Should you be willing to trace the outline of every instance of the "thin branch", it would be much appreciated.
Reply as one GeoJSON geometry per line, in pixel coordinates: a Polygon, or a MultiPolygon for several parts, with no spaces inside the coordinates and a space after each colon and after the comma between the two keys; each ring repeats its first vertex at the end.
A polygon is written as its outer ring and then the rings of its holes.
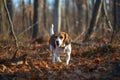
{"type": "Polygon", "coordinates": [[[19,37],[20,36],[29,30],[34,27],[34,25],[38,24],[38,22],[36,22],[36,23],[32,25],[27,28],[22,32],[17,36],[19,37]]]}
{"type": "Polygon", "coordinates": [[[85,35],[85,31],[84,31],[73,40],[76,41],[80,38],[81,38],[85,35]]]}
{"type": "Polygon", "coordinates": [[[108,16],[107,10],[106,7],[105,2],[104,0],[103,5],[104,12],[107,22],[107,23],[111,30],[113,31],[113,28],[110,20],[108,16]]]}
{"type": "Polygon", "coordinates": [[[89,27],[86,34],[85,35],[83,42],[85,42],[89,40],[90,35],[91,36],[94,26],[95,28],[98,22],[98,20],[100,16],[102,5],[102,4],[104,0],[96,0],[96,2],[94,6],[92,16],[89,27]]]}
{"type": "Polygon", "coordinates": [[[4,0],[4,5],[8,18],[10,25],[10,30],[14,39],[16,47],[17,47],[17,52],[16,50],[13,57],[14,59],[16,55],[19,48],[17,41],[17,37],[16,36],[13,28],[13,24],[8,10],[6,3],[6,0],[4,0]]]}

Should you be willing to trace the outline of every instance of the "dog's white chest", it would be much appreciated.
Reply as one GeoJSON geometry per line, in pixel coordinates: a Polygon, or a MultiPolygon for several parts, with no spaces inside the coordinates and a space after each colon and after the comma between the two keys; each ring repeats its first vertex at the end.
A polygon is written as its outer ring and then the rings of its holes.
{"type": "Polygon", "coordinates": [[[62,54],[67,52],[67,50],[62,48],[56,48],[56,53],[62,54]]]}
{"type": "Polygon", "coordinates": [[[62,54],[67,53],[71,53],[71,44],[68,45],[63,48],[56,47],[55,51],[57,52],[55,53],[62,54]]]}

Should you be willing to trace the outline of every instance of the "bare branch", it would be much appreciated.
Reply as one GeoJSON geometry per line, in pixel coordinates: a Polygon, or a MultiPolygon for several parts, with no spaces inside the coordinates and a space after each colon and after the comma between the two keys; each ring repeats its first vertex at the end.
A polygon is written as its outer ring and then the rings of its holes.
{"type": "Polygon", "coordinates": [[[113,31],[113,28],[110,20],[108,16],[108,14],[106,8],[105,2],[104,0],[103,5],[104,12],[107,22],[107,23],[110,29],[113,31]]]}
{"type": "Polygon", "coordinates": [[[8,10],[6,3],[6,0],[4,0],[4,4],[5,8],[8,18],[10,25],[10,30],[14,39],[16,47],[17,47],[17,52],[16,50],[13,57],[14,59],[16,55],[19,48],[17,41],[17,37],[16,36],[13,28],[13,24],[8,10]]]}
{"type": "Polygon", "coordinates": [[[22,32],[17,36],[19,37],[20,36],[32,28],[37,24],[39,23],[37,21],[36,23],[32,25],[27,28],[22,32]]]}
{"type": "Polygon", "coordinates": [[[89,40],[90,35],[92,34],[93,28],[97,25],[98,21],[98,20],[100,16],[102,5],[102,4],[104,0],[96,0],[95,6],[94,6],[92,15],[92,19],[91,19],[89,27],[83,41],[84,41],[84,42],[89,40]]]}

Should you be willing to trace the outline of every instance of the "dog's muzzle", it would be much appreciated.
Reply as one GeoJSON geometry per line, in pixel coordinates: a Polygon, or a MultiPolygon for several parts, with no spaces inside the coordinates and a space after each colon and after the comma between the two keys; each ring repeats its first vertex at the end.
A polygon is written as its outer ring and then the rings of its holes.
{"type": "Polygon", "coordinates": [[[56,45],[59,46],[59,41],[56,41],[56,45]]]}

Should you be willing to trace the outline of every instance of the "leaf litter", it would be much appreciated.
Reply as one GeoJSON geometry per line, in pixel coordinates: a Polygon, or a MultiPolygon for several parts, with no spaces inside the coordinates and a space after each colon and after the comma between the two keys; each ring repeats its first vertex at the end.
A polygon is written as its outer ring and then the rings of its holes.
{"type": "MultiPolygon", "coordinates": [[[[51,54],[49,51],[49,45],[47,44],[33,44],[21,45],[20,48],[19,55],[16,56],[18,57],[22,55],[27,54],[27,58],[23,60],[23,64],[14,64],[14,65],[6,63],[2,63],[2,60],[8,58],[6,59],[10,59],[12,56],[15,48],[14,47],[13,48],[14,44],[11,44],[7,46],[7,44],[0,43],[0,80],[75,80],[98,80],[109,79],[114,80],[112,79],[119,80],[120,78],[118,75],[119,74],[113,75],[112,72],[116,66],[117,64],[120,59],[120,55],[118,50],[120,50],[120,48],[114,45],[111,47],[103,47],[89,46],[91,47],[86,46],[82,47],[83,46],[77,46],[73,45],[73,49],[72,51],[70,63],[68,66],[64,66],[65,60],[65,56],[61,57],[63,62],[61,63],[55,62],[57,63],[52,63],[51,60],[51,54]],[[25,62],[24,64],[24,60],[26,60],[25,62]],[[10,48],[7,48],[8,46],[10,48]],[[5,46],[6,48],[4,48],[5,46]],[[11,45],[13,46],[10,46],[11,45]]],[[[119,72],[118,70],[117,74],[119,72]]]]}

